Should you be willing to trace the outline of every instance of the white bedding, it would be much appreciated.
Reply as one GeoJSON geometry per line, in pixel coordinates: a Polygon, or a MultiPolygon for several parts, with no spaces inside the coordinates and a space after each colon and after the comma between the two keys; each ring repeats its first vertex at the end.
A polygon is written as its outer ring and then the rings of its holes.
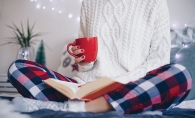
{"type": "Polygon", "coordinates": [[[180,108],[191,109],[195,109],[195,100],[187,100],[189,101],[184,101],[178,105],[173,108],[180,108]]]}

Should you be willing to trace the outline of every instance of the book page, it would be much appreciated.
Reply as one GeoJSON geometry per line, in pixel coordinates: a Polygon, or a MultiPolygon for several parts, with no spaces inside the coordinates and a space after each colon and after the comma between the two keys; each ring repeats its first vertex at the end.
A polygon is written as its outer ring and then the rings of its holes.
{"type": "MultiPolygon", "coordinates": [[[[69,90],[68,88],[69,88],[68,86],[66,89],[63,88],[62,90],[62,87],[59,87],[59,85],[50,85],[59,92],[71,99],[74,97],[74,95],[72,91],[70,92],[71,89],[69,90]]],[[[60,85],[61,85],[61,84],[60,85]]],[[[63,85],[62,85],[63,86],[63,85]]]]}
{"type": "Polygon", "coordinates": [[[43,80],[44,82],[52,87],[66,96],[71,99],[79,99],[83,100],[88,101],[92,100],[100,96],[101,96],[106,93],[114,90],[122,85],[122,84],[115,81],[111,79],[106,77],[103,77],[88,83],[84,85],[75,83],[67,82],[50,78],[51,79],[43,80]]]}
{"type": "Polygon", "coordinates": [[[60,84],[64,85],[70,88],[73,92],[75,94],[79,89],[82,84],[73,83],[69,82],[61,81],[62,80],[53,79],[53,81],[55,81],[60,84]]]}
{"type": "Polygon", "coordinates": [[[110,85],[111,84],[115,83],[115,81],[111,79],[106,77],[101,77],[103,78],[100,78],[96,80],[86,84],[82,86],[80,90],[78,91],[77,95],[80,99],[81,98],[84,96],[97,90],[105,87],[110,85]]]}
{"type": "Polygon", "coordinates": [[[66,96],[71,99],[75,97],[75,96],[74,92],[78,90],[80,85],[82,84],[72,83],[74,84],[73,87],[68,84],[68,87],[67,84],[63,84],[65,83],[70,83],[72,82],[67,82],[51,78],[49,78],[45,80],[41,80],[43,81],[47,84],[52,87],[66,96]]]}

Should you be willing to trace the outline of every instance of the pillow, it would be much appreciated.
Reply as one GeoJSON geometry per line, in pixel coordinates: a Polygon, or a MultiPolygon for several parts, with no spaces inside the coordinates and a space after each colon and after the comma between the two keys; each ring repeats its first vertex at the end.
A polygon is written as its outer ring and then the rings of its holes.
{"type": "Polygon", "coordinates": [[[177,52],[182,48],[182,46],[173,48],[171,50],[171,58],[170,58],[172,63],[177,63],[182,65],[185,66],[190,73],[192,77],[192,89],[189,94],[186,98],[185,100],[191,100],[195,99],[195,52],[194,54],[195,48],[195,43],[190,43],[192,44],[186,45],[189,47],[186,47],[177,54],[179,54],[177,59],[176,56],[175,58],[177,52]]]}
{"type": "Polygon", "coordinates": [[[172,41],[171,42],[172,45],[182,46],[184,44],[188,43],[195,42],[195,28],[191,27],[186,27],[183,29],[171,29],[170,32],[172,41]]]}
{"type": "Polygon", "coordinates": [[[73,57],[68,53],[66,49],[67,45],[66,44],[63,48],[62,55],[60,60],[60,64],[58,68],[57,72],[63,75],[71,78],[75,76],[76,76],[77,71],[78,73],[78,67],[76,63],[75,65],[74,57],[73,57]]]}

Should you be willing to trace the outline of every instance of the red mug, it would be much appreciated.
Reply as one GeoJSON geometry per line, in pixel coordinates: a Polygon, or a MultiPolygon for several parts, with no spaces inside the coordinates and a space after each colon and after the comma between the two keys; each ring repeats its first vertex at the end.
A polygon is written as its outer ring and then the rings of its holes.
{"type": "Polygon", "coordinates": [[[96,60],[98,49],[98,41],[97,37],[85,37],[83,38],[74,39],[76,40],[74,42],[67,45],[67,50],[69,54],[76,58],[77,58],[84,55],[85,56],[85,60],[84,58],[83,62],[94,62],[96,60]],[[84,53],[77,55],[75,55],[69,50],[70,46],[78,46],[76,45],[80,46],[80,49],[84,49],[85,50],[84,53]]]}

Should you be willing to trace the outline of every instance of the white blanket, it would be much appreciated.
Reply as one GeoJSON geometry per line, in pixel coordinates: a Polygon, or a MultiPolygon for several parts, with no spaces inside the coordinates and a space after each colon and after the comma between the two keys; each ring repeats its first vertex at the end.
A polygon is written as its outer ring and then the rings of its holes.
{"type": "Polygon", "coordinates": [[[0,109],[1,107],[0,114],[0,118],[30,118],[30,116],[21,114],[19,112],[15,112],[16,109],[15,108],[10,102],[11,101],[5,100],[1,100],[0,98],[0,109]]]}
{"type": "Polygon", "coordinates": [[[195,100],[187,100],[189,101],[184,101],[178,105],[173,108],[178,108],[191,109],[195,109],[195,100]]]}

